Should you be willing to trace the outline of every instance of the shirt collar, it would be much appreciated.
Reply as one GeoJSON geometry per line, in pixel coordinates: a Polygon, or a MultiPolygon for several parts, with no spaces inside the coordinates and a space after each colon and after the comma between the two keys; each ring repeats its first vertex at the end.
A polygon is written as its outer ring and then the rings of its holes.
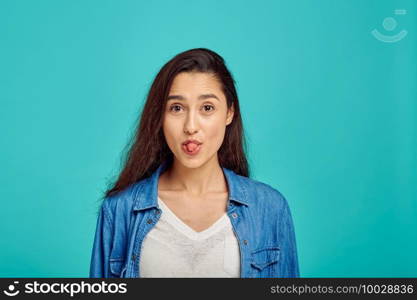
{"type": "MultiPolygon", "coordinates": [[[[142,210],[147,209],[153,207],[157,207],[158,185],[159,176],[165,170],[168,165],[166,161],[157,168],[151,176],[145,179],[146,181],[142,186],[137,189],[135,196],[135,203],[133,207],[134,210],[142,210]]],[[[248,206],[249,204],[247,201],[247,194],[241,177],[239,176],[233,171],[229,169],[222,167],[223,172],[225,176],[228,185],[229,193],[229,199],[238,203],[248,206]]]]}

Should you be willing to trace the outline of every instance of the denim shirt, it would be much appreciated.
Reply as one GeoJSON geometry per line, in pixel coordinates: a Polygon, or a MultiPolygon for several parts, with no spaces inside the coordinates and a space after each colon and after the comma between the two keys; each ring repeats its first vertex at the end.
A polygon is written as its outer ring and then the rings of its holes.
{"type": "MultiPolygon", "coordinates": [[[[299,277],[299,271],[296,242],[293,223],[288,203],[281,193],[267,184],[239,175],[226,168],[222,168],[228,187],[227,215],[230,219],[240,249],[240,278],[262,278],[299,277]]],[[[120,277],[125,278],[140,277],[139,261],[141,257],[141,245],[147,234],[158,221],[161,215],[161,210],[157,203],[159,175],[166,169],[166,161],[149,177],[141,180],[115,195],[105,198],[101,205],[97,222],[90,267],[90,277],[99,278],[109,278],[120,277]]]]}

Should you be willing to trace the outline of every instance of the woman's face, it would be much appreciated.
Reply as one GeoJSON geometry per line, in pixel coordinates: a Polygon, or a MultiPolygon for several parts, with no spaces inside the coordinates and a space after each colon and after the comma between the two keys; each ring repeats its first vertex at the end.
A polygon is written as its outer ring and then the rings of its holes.
{"type": "Polygon", "coordinates": [[[182,72],[175,77],[168,95],[167,103],[164,111],[163,124],[163,131],[168,145],[174,155],[174,159],[185,167],[192,168],[196,168],[208,162],[217,162],[217,152],[222,144],[225,134],[226,126],[232,122],[233,114],[233,108],[229,110],[227,108],[226,98],[217,79],[212,74],[197,72],[182,72]],[[196,141],[185,145],[184,143],[191,139],[196,141]]]}

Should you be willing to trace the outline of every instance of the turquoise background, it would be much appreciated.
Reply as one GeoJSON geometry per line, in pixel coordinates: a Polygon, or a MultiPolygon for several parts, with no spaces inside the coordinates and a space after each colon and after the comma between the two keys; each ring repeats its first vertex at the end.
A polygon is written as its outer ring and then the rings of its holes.
{"type": "Polygon", "coordinates": [[[268,183],[282,192],[289,202],[295,222],[301,277],[417,277],[417,1],[341,1],[102,1],[4,1],[0,3],[0,114],[1,144],[0,277],[87,277],[99,200],[109,181],[118,173],[122,151],[129,138],[151,82],[162,65],[177,53],[194,47],[208,47],[224,57],[236,79],[247,137],[253,178],[268,183]],[[398,43],[383,43],[370,34],[374,28],[385,34],[394,34],[405,28],[409,34],[398,43]],[[392,32],[385,31],[381,22],[387,17],[395,17],[399,26],[392,32]],[[407,15],[394,15],[394,9],[407,9],[407,15]]]}

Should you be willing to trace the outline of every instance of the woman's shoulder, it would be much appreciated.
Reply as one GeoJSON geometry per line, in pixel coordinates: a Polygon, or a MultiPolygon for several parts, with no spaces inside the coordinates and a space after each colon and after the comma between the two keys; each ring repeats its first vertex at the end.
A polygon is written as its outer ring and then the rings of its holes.
{"type": "Polygon", "coordinates": [[[146,184],[149,178],[146,178],[130,185],[124,189],[112,195],[105,197],[102,203],[103,209],[113,214],[118,211],[126,212],[131,211],[134,206],[136,202],[137,197],[146,184]]]}
{"type": "Polygon", "coordinates": [[[267,204],[271,205],[275,207],[282,208],[288,205],[286,199],[280,190],[265,182],[251,178],[239,175],[236,175],[240,185],[242,189],[244,189],[246,199],[249,203],[266,205],[267,204]]]}

